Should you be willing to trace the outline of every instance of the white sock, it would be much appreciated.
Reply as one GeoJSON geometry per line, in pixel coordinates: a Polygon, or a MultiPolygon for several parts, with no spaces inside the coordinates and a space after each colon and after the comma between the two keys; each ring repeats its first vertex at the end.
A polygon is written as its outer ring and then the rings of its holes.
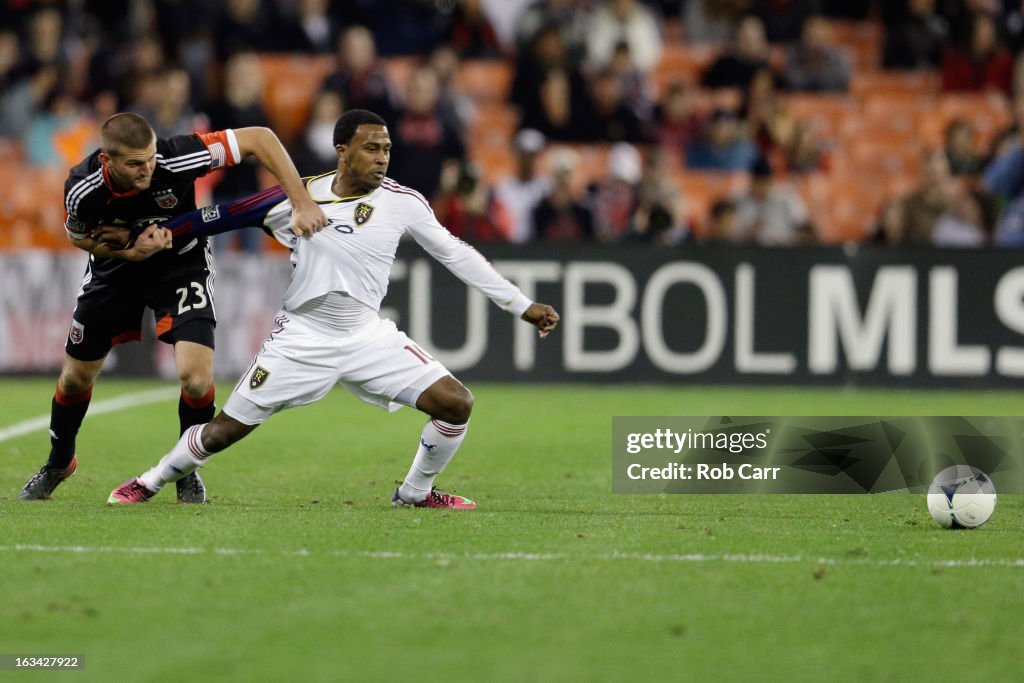
{"type": "Polygon", "coordinates": [[[430,492],[435,478],[445,467],[452,458],[465,437],[469,424],[455,425],[431,418],[426,424],[421,434],[419,446],[411,467],[399,489],[399,497],[408,502],[418,502],[424,500],[430,492]]]}
{"type": "Polygon", "coordinates": [[[164,456],[156,466],[142,474],[139,478],[147,488],[154,492],[159,491],[164,485],[178,480],[199,468],[211,454],[202,446],[201,435],[204,425],[196,425],[187,429],[172,450],[164,456]]]}

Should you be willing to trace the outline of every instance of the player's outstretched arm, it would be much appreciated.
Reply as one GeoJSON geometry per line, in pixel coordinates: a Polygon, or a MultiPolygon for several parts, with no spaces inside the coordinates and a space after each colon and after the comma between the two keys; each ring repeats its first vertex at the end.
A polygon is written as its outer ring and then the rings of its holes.
{"type": "Polygon", "coordinates": [[[531,304],[521,316],[522,320],[530,323],[537,327],[539,336],[541,339],[545,338],[557,327],[560,317],[556,310],[550,305],[535,302],[531,304]]]}
{"type": "Polygon", "coordinates": [[[277,136],[267,127],[247,127],[234,130],[242,156],[253,155],[276,177],[292,205],[292,229],[298,235],[312,235],[327,226],[328,221],[322,210],[308,194],[292,161],[277,136]]]}

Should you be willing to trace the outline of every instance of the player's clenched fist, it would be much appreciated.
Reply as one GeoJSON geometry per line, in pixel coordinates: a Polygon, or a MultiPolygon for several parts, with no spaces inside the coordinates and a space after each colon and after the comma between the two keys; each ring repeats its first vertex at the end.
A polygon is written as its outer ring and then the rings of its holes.
{"type": "Polygon", "coordinates": [[[522,315],[523,320],[532,324],[538,328],[540,338],[544,338],[557,327],[560,317],[553,307],[547,304],[533,303],[522,315]]]}

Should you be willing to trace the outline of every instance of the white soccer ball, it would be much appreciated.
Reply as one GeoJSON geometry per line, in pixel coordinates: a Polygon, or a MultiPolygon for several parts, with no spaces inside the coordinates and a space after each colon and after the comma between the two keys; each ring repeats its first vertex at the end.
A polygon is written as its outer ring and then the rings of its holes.
{"type": "Polygon", "coordinates": [[[930,485],[927,497],[928,510],[935,521],[942,527],[952,529],[972,529],[980,527],[990,519],[994,511],[997,497],[992,481],[984,472],[971,466],[957,465],[945,469],[936,476],[930,485]]]}

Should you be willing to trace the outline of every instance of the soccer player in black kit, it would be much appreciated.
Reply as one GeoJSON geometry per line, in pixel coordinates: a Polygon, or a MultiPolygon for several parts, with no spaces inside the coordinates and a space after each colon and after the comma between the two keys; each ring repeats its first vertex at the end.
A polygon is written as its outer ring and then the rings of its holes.
{"type": "MultiPolygon", "coordinates": [[[[213,350],[214,345],[213,264],[206,237],[175,239],[159,223],[196,209],[194,181],[213,170],[235,165],[252,154],[275,176],[296,208],[292,228],[300,236],[314,233],[328,224],[324,214],[306,191],[290,158],[273,132],[260,126],[158,139],[146,119],[132,113],[120,113],[107,120],[101,128],[100,148],[71,170],[65,185],[66,231],[74,246],[91,253],[66,342],[66,355],[51,406],[51,449],[47,462],[21,489],[18,500],[44,500],[77,469],[75,438],[86,413],[94,383],[112,346],[141,338],[141,320],[146,307],[154,310],[157,339],[174,345],[174,358],[182,388],[178,411],[181,434],[190,426],[207,422],[214,417],[213,350]],[[124,243],[110,243],[112,233],[124,235],[124,243]]],[[[205,503],[206,490],[199,477],[185,477],[178,484],[179,502],[205,503]]]]}

